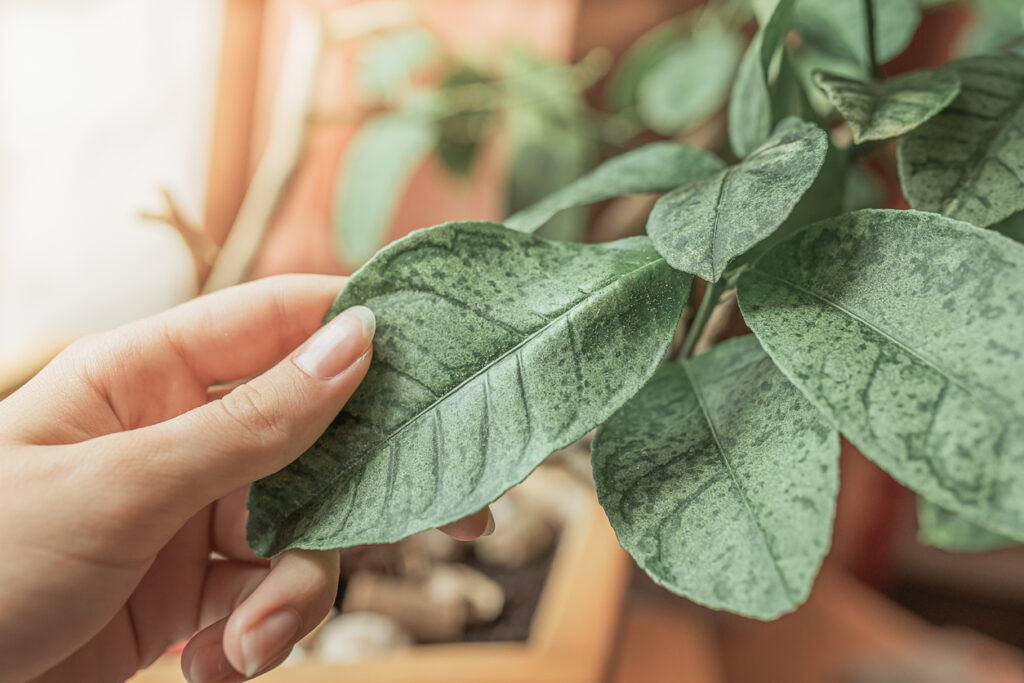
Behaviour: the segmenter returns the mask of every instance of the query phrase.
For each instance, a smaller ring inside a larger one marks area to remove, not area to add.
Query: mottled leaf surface
[[[658,250],[672,266],[683,271],[696,274],[708,281],[717,281],[732,259],[748,250],[779,227],[814,181],[824,161],[828,146],[826,133],[811,123],[800,122],[784,126],[763,145],[739,164],[729,167],[704,180],[678,188],[660,198],[649,215],[647,231]]]
[[[924,544],[955,552],[981,552],[1019,545],[1019,542],[975,524],[919,496],[917,501],[918,541]]]
[[[352,141],[335,178],[331,209],[331,223],[335,250],[340,261],[351,266],[361,265],[384,244],[398,203],[412,173],[429,155],[436,142],[438,131],[433,121],[426,117],[407,114],[387,114],[372,119],[361,128]]]
[[[650,128],[667,136],[701,123],[720,109],[725,102],[737,64],[743,51],[743,46],[740,37],[727,27],[717,22],[712,22],[704,28],[681,40],[639,84],[637,107],[639,117]]]
[[[668,266],[644,236],[600,245],[551,242],[491,223],[451,223],[419,231],[387,247],[352,277],[331,308],[329,317],[357,303],[371,307],[377,318],[374,358],[365,380],[326,433],[295,463],[250,488],[248,541],[259,554],[269,556],[291,547],[327,548],[393,541],[459,519],[482,508],[520,481],[550,453],[574,441],[599,424],[639,390],[661,362],[689,291],[689,278]]]
[[[867,39],[867,20],[864,0],[798,0],[796,7],[795,26],[809,43],[838,57],[866,65],[870,63]],[[920,11],[916,0],[874,0],[876,56],[879,63],[888,61],[903,52],[909,43],[920,21]]]
[[[599,497],[622,544],[656,582],[701,604],[764,619],[774,618],[797,607],[806,597],[830,542],[835,497],[838,489],[839,437],[818,412],[774,365],[750,335],[720,344],[694,359],[662,367],[647,386],[599,429],[594,442],[592,460]]]
[[[1024,247],[998,234],[934,214],[912,211],[862,210],[815,224],[769,251],[738,279],[739,302],[745,320],[782,370],[857,448],[897,479],[930,500],[966,518],[1008,535],[1024,535],[1024,356]]]
[[[572,207],[585,205],[624,195],[664,192],[684,184],[697,181],[714,173],[725,165],[722,161],[710,153],[675,142],[655,142],[625,153],[608,160],[589,173],[534,205],[512,215],[505,222],[508,227],[524,232],[533,232],[558,212]]]
[[[949,64],[946,68],[955,70],[961,81],[961,92],[951,105],[921,126],[900,138],[898,149],[899,173],[904,194],[913,208],[940,213],[983,227],[991,225],[1024,208],[1024,58],[1010,55],[991,55],[965,59]]]
[[[869,140],[882,140],[907,133],[937,114],[955,98],[960,89],[959,78],[954,70],[947,69],[918,71],[879,83],[862,81],[822,71],[815,72],[814,79],[849,125],[857,143]]]
[[[989,228],[1000,233],[1018,242],[1024,243],[1024,212],[1020,212],[1010,216]]]
[[[734,153],[741,158],[746,156],[761,145],[772,134],[772,112],[769,76],[772,63],[789,30],[793,20],[794,0],[779,0],[771,14],[755,35],[741,59],[730,95],[727,125],[730,144]]]

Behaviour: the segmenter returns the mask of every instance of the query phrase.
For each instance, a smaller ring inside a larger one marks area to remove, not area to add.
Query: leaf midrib
[[[786,579],[779,565],[779,560],[768,540],[768,536],[757,515],[755,515],[745,490],[731,464],[721,441],[699,385],[687,363],[681,365],[706,421],[722,461],[739,494],[746,510],[758,531],[766,551],[771,559],[773,567],[786,596],[791,602],[798,603],[799,599]]]
[[[755,269],[753,272],[793,288],[832,307],[867,327],[931,368],[951,383],[975,399],[987,403],[977,396],[978,389],[972,389],[959,378],[951,376],[948,372],[942,369],[941,365],[897,337],[892,333],[867,320],[861,315],[835,301],[828,298],[797,283],[772,273]],[[982,390],[985,394],[990,393]]]
[[[406,429],[464,387],[482,375],[486,375],[489,371],[507,358],[512,356],[526,345],[584,304],[646,269],[666,263],[664,258],[659,256],[650,261],[613,279],[602,287],[591,291],[590,295],[584,297],[548,321],[517,344],[495,358],[447,392],[438,397],[429,405],[407,420],[380,440],[366,449],[358,464],[334,472],[315,493],[284,516],[284,519],[290,519],[308,505],[316,500],[320,493],[331,487],[341,476],[365,465],[381,447],[397,437]]]

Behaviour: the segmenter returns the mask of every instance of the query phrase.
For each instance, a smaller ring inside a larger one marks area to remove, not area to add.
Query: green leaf
[[[429,119],[401,114],[385,114],[370,120],[362,126],[352,141],[335,178],[331,209],[332,232],[337,256],[342,263],[354,266],[365,262],[384,243],[397,205],[412,173],[428,157],[437,137],[437,129]]]
[[[794,19],[796,28],[811,45],[841,58],[852,60],[865,66],[870,63],[867,41],[867,26],[865,0],[798,0]],[[915,0],[874,0],[876,53],[879,64],[888,61],[903,52],[909,43],[920,21],[920,9]]]
[[[968,521],[922,497],[917,498],[918,542],[954,552],[983,552],[1018,545],[1018,542]]]
[[[654,373],[672,339],[691,280],[667,266],[644,236],[598,245],[547,241],[491,223],[450,223],[415,232],[384,249],[352,277],[331,308],[328,318],[357,303],[369,306],[377,317],[374,358],[365,380],[324,435],[297,461],[250,489],[249,544],[267,557],[293,547],[320,549],[394,541],[414,533],[451,522],[479,510],[529,474],[548,454],[577,440],[633,396]]]
[[[742,50],[740,38],[726,26],[714,22],[682,40],[640,81],[637,92],[639,117],[648,127],[660,133],[670,135],[700,124],[720,109],[724,103]]]
[[[805,599],[829,545],[838,483],[839,438],[817,411],[778,370],[751,335],[723,343],[685,363],[664,365],[647,386],[599,429],[594,441],[592,459],[599,498],[622,544],[656,582],[699,603],[767,620],[798,607]]]
[[[731,261],[775,231],[786,219],[797,203],[814,181],[824,161],[828,145],[826,133],[811,123],[800,122],[782,128],[744,161],[701,181],[675,189],[658,200],[648,218],[647,231],[658,250],[674,268],[698,275],[708,281],[717,281]]]
[[[940,216],[915,211],[863,210],[816,223],[768,252],[738,279],[738,297],[745,320],[783,372],[859,449],[893,476],[928,499],[964,517],[1011,536],[1024,538],[1024,357],[1019,345],[1024,336],[1024,247],[1000,235]]]
[[[856,143],[872,140],[880,140],[898,136],[913,130],[945,108],[961,90],[959,78],[954,71],[947,69],[919,71],[887,80],[881,83],[861,81],[821,71],[815,72],[814,79],[850,126]]]
[[[728,110],[728,132],[730,144],[735,154],[742,158],[761,145],[770,135],[773,121],[769,80],[771,65],[785,38],[793,21],[794,0],[779,0],[771,15],[754,37],[741,60],[731,93]]]
[[[436,39],[427,31],[417,28],[385,34],[372,38],[357,56],[355,76],[361,90],[374,97],[386,97],[396,95],[399,90],[408,85],[416,71],[440,54]]]
[[[466,102],[465,86],[479,86],[493,81],[488,75],[465,64],[457,64],[445,77],[438,93],[440,97],[440,105],[443,109],[455,112],[441,118],[439,122],[439,134],[437,140],[438,155],[447,170],[458,176],[467,176],[470,172],[479,148],[487,132],[488,124],[491,120],[491,112],[485,109]]]
[[[561,210],[581,206],[628,194],[648,194],[664,192],[684,184],[702,179],[721,169],[724,165],[722,161],[710,153],[674,142],[655,142],[625,153],[608,160],[589,173],[530,207],[516,213],[505,221],[508,227],[524,232],[533,232]]]
[[[644,77],[657,67],[666,56],[671,53],[678,40],[683,36],[685,27],[688,22],[682,18],[674,18],[658,25],[639,38],[627,51],[618,63],[605,90],[604,100],[608,108],[613,111],[622,111],[630,109],[636,105],[639,86]]]
[[[984,228],[1024,208],[1024,58],[1003,55],[975,57],[951,63],[946,68],[954,69],[961,81],[961,93],[950,106],[921,126],[900,139],[898,149],[899,174],[904,194],[913,208],[940,213]]]

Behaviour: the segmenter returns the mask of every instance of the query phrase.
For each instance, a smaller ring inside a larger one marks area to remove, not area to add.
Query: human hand
[[[124,680],[156,659],[169,645],[188,639],[181,668],[192,683],[240,681],[280,664],[297,641],[320,622],[334,602],[339,568],[337,551],[288,551],[268,562],[255,556],[245,542],[245,494],[249,483],[280,469],[299,456],[323,432],[362,380],[370,362],[374,320],[368,308],[349,309],[319,331],[320,321],[345,279],[325,276],[285,276],[254,282],[192,301],[167,312],[73,344],[25,386],[0,403],[0,544],[6,555],[0,566],[0,669],[7,680],[73,681],[80,682]],[[458,539],[480,536],[491,520],[486,510],[444,529]],[[257,376],[237,387],[217,387]]]

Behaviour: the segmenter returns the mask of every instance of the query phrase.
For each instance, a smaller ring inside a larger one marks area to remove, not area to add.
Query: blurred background
[[[725,153],[724,107],[734,71],[765,0],[0,0],[0,396],[16,387],[72,340],[248,279],[284,272],[351,273],[383,245],[413,230],[451,219],[503,219],[613,155],[651,140],[670,138]],[[558,453],[530,479],[495,505],[498,534],[476,545],[453,545],[430,533],[390,546],[348,552],[337,613],[272,681],[618,681],[769,682],[1024,681],[1024,552],[978,530],[951,530],[968,554],[951,554],[928,545],[943,539],[918,538],[918,517],[942,512],[916,508],[913,497],[844,443],[842,483],[833,549],[807,606],[770,625],[705,610],[654,587],[620,550],[590,492],[587,442]],[[880,11],[917,13],[917,32],[892,36],[888,75],[1019,42],[1024,29],[1022,0],[886,0]],[[806,81],[815,67],[858,76],[863,68],[828,41],[830,15],[844,0],[801,0],[804,11],[791,38],[794,78]],[[603,241],[641,232],[652,197],[631,197],[561,214],[542,230],[550,238]],[[885,145],[863,159],[838,190],[846,207],[905,207]],[[171,654],[138,681],[179,680]],[[723,334],[742,332],[738,318],[723,326]],[[812,99],[811,105],[827,116],[828,101]]]

